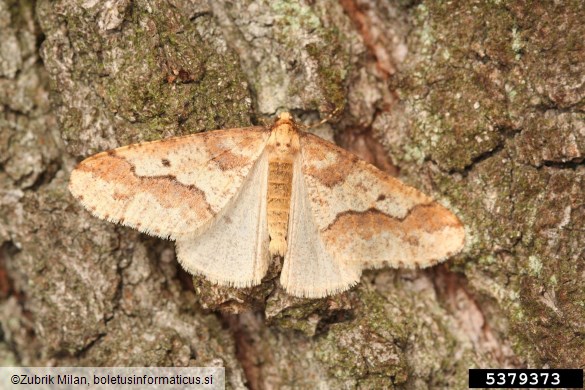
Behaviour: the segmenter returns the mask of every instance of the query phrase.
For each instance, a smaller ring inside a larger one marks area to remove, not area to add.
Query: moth
[[[190,274],[199,274],[220,285],[247,287],[260,284],[273,258],[284,258],[279,282],[289,294],[301,297],[318,298],[344,291],[358,283],[363,269],[388,266],[410,268],[431,266],[462,250],[465,238],[464,228],[456,216],[426,195],[390,176],[352,154],[312,134],[301,131],[289,113],[282,113],[272,126],[227,129],[126,146],[91,156],[80,163],[71,174],[69,190],[95,217],[129,226],[147,234],[175,240],[178,261]]]

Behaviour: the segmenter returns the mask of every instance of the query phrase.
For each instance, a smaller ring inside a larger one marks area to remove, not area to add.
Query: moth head
[[[280,113],[278,118],[277,121],[278,122],[287,122],[292,123],[294,122],[291,114],[287,112],[284,112]]]
[[[272,128],[272,131],[269,142],[270,147],[273,154],[278,157],[286,157],[299,151],[300,146],[298,133],[296,125],[294,121],[289,113],[282,113]]]

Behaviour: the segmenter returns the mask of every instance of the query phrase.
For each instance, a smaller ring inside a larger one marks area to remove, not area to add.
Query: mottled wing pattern
[[[70,191],[94,216],[135,228],[148,234],[175,239],[186,237],[193,238],[209,227],[217,215],[232,202],[264,150],[270,132],[262,127],[253,127],[202,133],[152,142],[132,145],[97,154],[81,162],[72,173],[69,186]]]
[[[387,266],[413,268],[433,265],[460,251],[464,245],[465,233],[462,224],[454,214],[417,190],[402,183],[348,152],[308,133],[301,133],[301,149],[302,171],[313,221],[318,232],[318,239],[337,264],[357,265],[362,268]]]

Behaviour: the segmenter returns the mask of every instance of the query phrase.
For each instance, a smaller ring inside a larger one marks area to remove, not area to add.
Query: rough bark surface
[[[186,0],[52,1],[0,0],[0,365],[128,365],[225,366],[229,388],[466,388],[469,367],[585,367],[585,164],[585,12],[580,2],[526,1],[466,2],[346,0],[239,2]],[[285,108],[309,123],[334,112],[334,118],[320,130],[339,143],[436,198],[459,215],[469,232],[465,251],[447,263],[424,271],[383,270],[366,272],[359,286],[343,294],[318,301],[287,297],[277,284],[279,264],[274,264],[262,285],[249,289],[220,288],[185,274],[175,261],[173,245],[91,217],[66,190],[68,175],[76,162],[93,153],[129,143],[201,131],[259,123]]]

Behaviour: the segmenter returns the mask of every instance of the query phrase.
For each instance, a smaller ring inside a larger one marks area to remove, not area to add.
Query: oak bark
[[[229,388],[466,388],[468,367],[585,367],[585,177],[585,25],[585,12],[579,2],[528,1],[470,2],[331,0],[277,2],[170,0],[72,1],[0,1],[0,365],[73,365],[226,366]],[[420,271],[386,270],[366,271],[359,286],[346,293],[318,301],[287,297],[277,284],[278,263],[261,286],[242,290],[215,287],[202,278],[191,279],[176,263],[173,244],[93,218],[67,193],[67,178],[76,162],[93,153],[130,143],[201,131],[262,123],[284,108],[308,124],[333,114],[321,133],[449,206],[464,222],[469,236],[464,252],[440,266]]]

